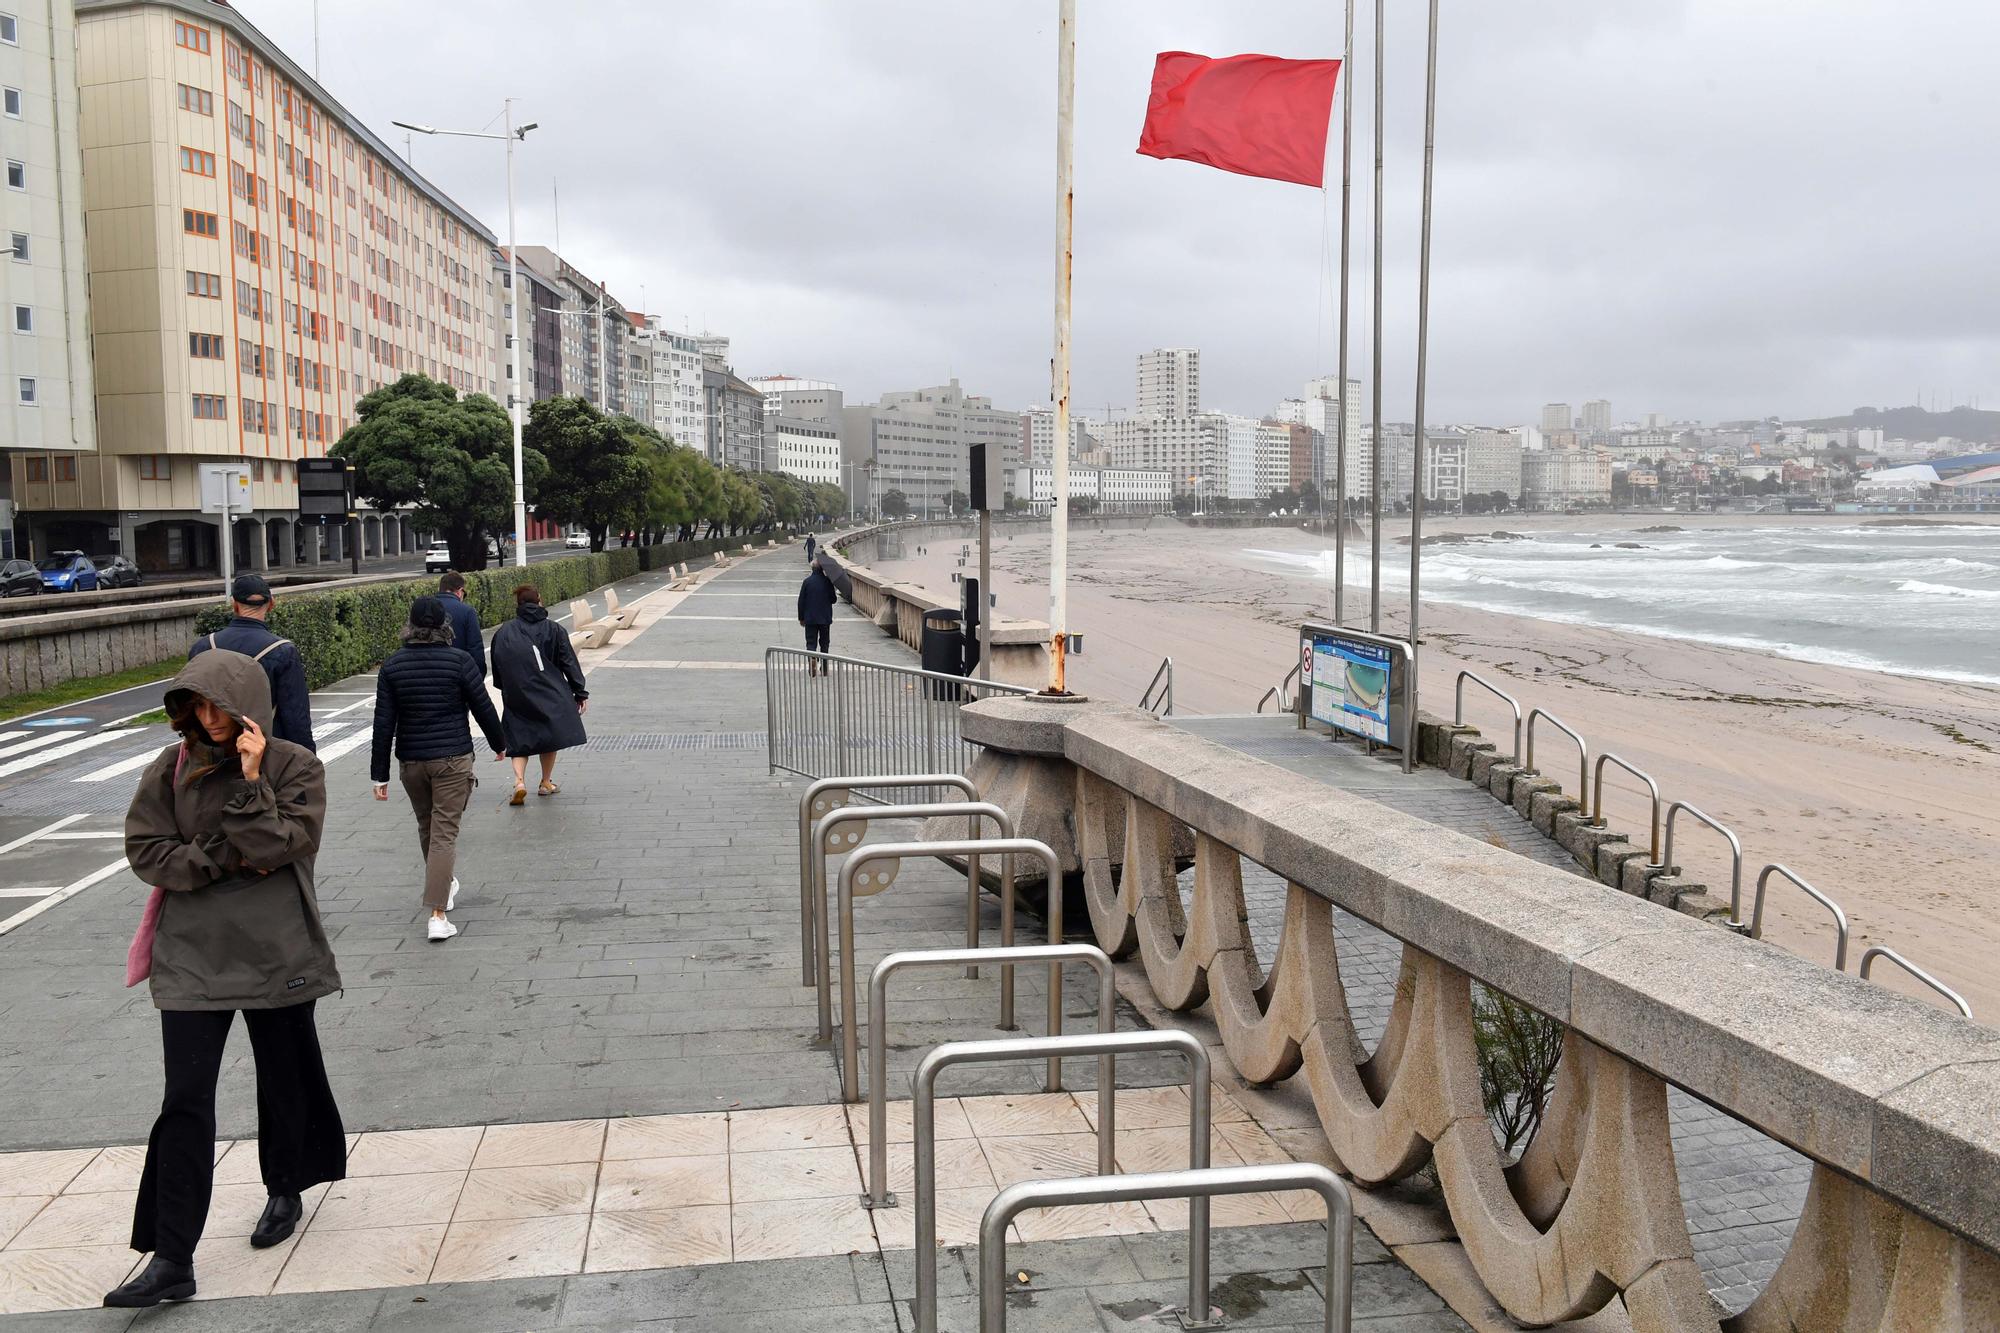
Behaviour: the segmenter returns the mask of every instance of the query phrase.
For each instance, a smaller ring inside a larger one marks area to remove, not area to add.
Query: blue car
[[[38,562],[36,568],[46,588],[53,593],[92,591],[98,589],[98,574],[95,566],[85,554],[75,551],[54,553]]]

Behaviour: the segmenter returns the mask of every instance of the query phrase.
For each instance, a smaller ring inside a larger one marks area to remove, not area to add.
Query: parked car
[[[436,541],[427,549],[424,559],[424,569],[426,573],[442,572],[451,568],[451,555],[449,545],[446,541]]]
[[[41,594],[45,586],[40,573],[32,562],[24,559],[13,559],[0,564],[0,597],[32,596]]]
[[[88,557],[79,551],[64,551],[53,553],[36,564],[44,585],[51,592],[59,593],[96,590],[98,583],[97,570]]]
[[[589,549],[590,539],[587,533],[575,532],[568,535],[565,539],[565,548],[570,549]]]
[[[131,559],[122,555],[106,554],[90,557],[98,572],[99,586],[106,588],[139,587],[142,581],[141,571]]]

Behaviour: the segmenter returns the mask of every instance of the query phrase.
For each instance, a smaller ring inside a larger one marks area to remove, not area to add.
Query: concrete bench
[[[636,608],[623,608],[615,588],[607,588],[607,613],[603,621],[615,630],[630,629],[636,625],[637,613]]]
[[[599,620],[583,598],[571,602],[571,646],[578,648],[601,648],[609,645],[616,631],[624,626],[609,620]]]

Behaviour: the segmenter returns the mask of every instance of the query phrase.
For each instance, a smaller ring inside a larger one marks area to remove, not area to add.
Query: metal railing
[[[1264,710],[1265,705],[1275,699],[1278,705],[1277,711],[1282,712],[1292,711],[1292,702],[1284,692],[1300,674],[1301,667],[1295,664],[1276,686],[1270,688],[1258,700],[1255,711],[1261,714]]]
[[[1599,755],[1595,767],[1595,788],[1592,802],[1591,827],[1602,828],[1606,825],[1603,809],[1604,783],[1604,768],[1608,762],[1645,782],[1649,790],[1651,803],[1649,865],[1661,865],[1661,794],[1657,782],[1650,776],[1621,758],[1607,752]]]
[[[1950,1000],[1964,1018],[1970,1020],[1973,1016],[1971,1008],[1962,996],[1924,969],[1916,965],[1894,950],[1885,946],[1873,946],[1863,952],[1860,962],[1858,974],[1862,980],[1868,979],[1873,961],[1878,957],[1886,958],[1932,990]]]
[[[1741,899],[1743,851],[1740,839],[1732,830],[1690,803],[1677,799],[1667,807],[1665,819],[1665,839],[1664,854],[1656,857],[1656,864],[1664,866],[1670,874],[1674,871],[1673,849],[1675,817],[1683,811],[1725,837],[1732,850],[1731,905],[1728,926],[1740,929],[1744,924],[1741,915]]]
[[[1509,762],[1520,766],[1523,756],[1523,717],[1519,702],[1484,678],[1468,670],[1460,670],[1455,681],[1454,726],[1464,725],[1464,684],[1469,680],[1509,705],[1513,715],[1513,749]]]
[[[840,774],[867,777],[916,771],[964,771],[975,750],[960,734],[958,712],[961,703],[991,696],[1033,694],[1032,688],[835,655],[774,646],[765,649],[768,769],[817,778]]]
[[[970,961],[1009,959],[1013,962],[1085,962],[1097,971],[1099,983],[1098,1034],[1107,1035],[1114,1032],[1116,993],[1111,959],[1094,945],[1081,943],[980,949],[901,951],[888,955],[877,964],[870,977],[869,1191],[862,1196],[865,1209],[896,1207],[895,1195],[887,1189],[887,983],[896,970],[921,966],[951,966]],[[1100,1094],[1099,1171],[1105,1175],[1114,1172],[1115,1097]],[[1101,1090],[1115,1088],[1115,1055],[1106,1051],[1099,1056],[1098,1083]],[[1050,1035],[1062,1036],[1059,1025]]]
[[[1761,871],[1756,883],[1749,933],[1750,938],[1761,939],[1764,909],[1768,881],[1773,874],[1782,876],[1830,911],[1834,918],[1837,930],[1835,971],[1844,971],[1850,936],[1850,928],[1846,915],[1839,905],[1793,871],[1779,863],[1771,863]]]
[[[1350,1333],[1352,1313],[1354,1209],[1348,1187],[1328,1168],[1317,1163],[1295,1163],[1214,1167],[1181,1171],[1108,1176],[1070,1180],[1019,1182],[1000,1191],[982,1216],[979,1246],[980,1333],[1005,1333],[1007,1313],[1007,1228],[1021,1212],[1039,1208],[1185,1198],[1204,1204],[1212,1196],[1301,1189],[1318,1192],[1328,1213],[1324,1333]],[[1186,1329],[1222,1328],[1209,1304],[1206,1238],[1199,1245],[1191,1234],[1189,1304],[1180,1325]]]
[[[854,939],[854,900],[867,867],[882,861],[891,864],[869,884],[869,893],[878,892],[895,878],[895,866],[908,857],[972,856],[981,854],[1034,856],[1041,859],[1048,875],[1048,944],[1063,944],[1063,873],[1060,859],[1046,843],[1026,838],[1001,838],[862,846],[850,854],[842,866],[838,880],[838,907],[840,927],[842,1058],[841,1074],[843,1101],[859,1102],[857,1010]],[[1060,1031],[1062,1007],[1061,962],[1051,962],[1047,996],[1048,1026],[1053,1031]],[[1060,1060],[1050,1058],[1045,1089],[1052,1092],[1062,1091]],[[1012,964],[1003,965],[1003,1002],[1007,970]],[[1012,943],[1003,924],[1003,945]],[[871,1023],[880,1023],[882,1015],[871,1013]]]
[[[1587,800],[1590,792],[1587,743],[1580,733],[1546,710],[1535,708],[1528,713],[1525,726],[1526,744],[1526,769],[1539,775],[1540,770],[1535,763],[1535,724],[1537,720],[1545,720],[1576,742],[1579,747],[1579,787],[1577,799],[1580,804]]]
[[[1173,716],[1173,658],[1166,656],[1143,694],[1138,706],[1141,710],[1152,712],[1160,716]]]
[[[944,1069],[964,1063],[1001,1063],[1047,1056],[1055,1066],[1066,1056],[1135,1054],[1166,1051],[1182,1055],[1189,1065],[1191,1167],[1201,1169],[1209,1165],[1210,1121],[1210,1058],[1200,1039],[1183,1029],[1165,1029],[1153,1031],[944,1043],[924,1055],[912,1078],[913,1153],[916,1197],[915,1226],[916,1293],[915,1305],[918,1333],[937,1333],[936,1163],[935,1084]],[[1190,1202],[1190,1289],[1200,1293],[1200,1307],[1205,1313],[1208,1286],[1209,1210],[1206,1195],[1195,1195]],[[1105,1119],[1099,1118],[1100,1164],[1107,1160]],[[1101,1104],[1116,1094],[1108,1083],[1098,1091]]]
[[[1001,807],[988,802],[970,801],[948,803],[851,807],[832,810],[817,821],[813,841],[808,909],[816,921],[816,974],[819,1040],[831,1040],[830,930],[826,908],[826,857],[839,853],[851,853],[861,844],[861,829],[843,834],[841,826],[890,819],[967,818],[971,840],[982,840],[982,819],[992,819],[1002,840],[1014,837],[1012,818]],[[978,948],[980,876],[979,853],[967,855],[966,922],[966,948]],[[1012,857],[1001,855],[1002,943],[1012,944],[1015,902]],[[882,891],[894,880],[896,867],[893,863],[887,870],[859,877],[858,889],[864,897]],[[1012,969],[1003,969],[1000,1027],[1012,1028],[1014,992]],[[968,968],[968,977],[977,977],[976,968]]]

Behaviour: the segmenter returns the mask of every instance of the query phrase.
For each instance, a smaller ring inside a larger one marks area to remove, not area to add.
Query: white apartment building
[[[74,482],[80,454],[94,452],[97,442],[87,286],[75,23],[71,0],[54,0],[0,15],[0,87],[4,87],[4,143],[7,177],[0,199],[0,221],[7,239],[7,262],[0,265],[0,310],[5,310],[5,376],[0,381],[0,559],[29,554],[27,543],[16,546],[13,473],[46,486],[58,475]],[[15,450],[35,451],[16,463],[7,456]]]
[[[1574,429],[1575,423],[1572,417],[1570,404],[1563,402],[1545,404],[1542,410],[1540,428],[1545,435],[1561,431],[1569,431]]]
[[[1187,417],[1200,413],[1200,351],[1194,348],[1158,348],[1139,354],[1137,361],[1137,392],[1135,415],[1140,417],[1153,416]]]
[[[775,469],[812,484],[840,485],[842,463],[840,429],[835,422],[768,415],[768,402],[765,429],[769,446],[766,456],[774,460]]]
[[[1071,467],[1068,474],[1069,494],[1073,497],[1096,500],[1098,513],[1151,513],[1171,510],[1173,494],[1169,475],[1165,471],[1137,469]],[[1054,504],[1053,467],[1018,465],[1005,470],[1005,484],[1009,494],[1028,501],[1037,512],[1046,513]]]
[[[1523,446],[1520,435],[1517,431],[1489,428],[1477,428],[1467,431],[1463,483],[1466,494],[1489,495],[1495,492],[1503,493],[1512,501],[1518,501],[1522,491],[1522,468]]]
[[[1142,416],[1107,423],[1105,450],[1114,468],[1168,472],[1173,496],[1220,496],[1226,493],[1226,419],[1217,415],[1189,416]]]
[[[1609,400],[1599,399],[1585,402],[1582,407],[1582,417],[1581,428],[1584,433],[1591,435],[1607,434],[1612,428],[1612,406]]]
[[[1053,407],[1039,406],[1021,413],[1021,439],[1019,452],[1012,456],[1018,460],[1034,464],[1048,465],[1053,463],[1055,431],[1055,413]],[[1071,453],[1073,457],[1091,452],[1099,447],[1103,431],[1103,421],[1072,412],[1070,420]]]
[[[649,424],[670,441],[699,450],[705,447],[707,431],[702,355],[693,336],[663,328],[656,317],[645,316],[643,325],[635,327],[632,344],[638,368],[635,372],[635,396],[645,401],[650,410]]]
[[[1522,457],[1522,487],[1521,504],[1524,509],[1539,511],[1559,511],[1572,507],[1595,507],[1609,505],[1611,492],[1612,461],[1608,452],[1591,449],[1542,450],[1525,452]]]
[[[1255,418],[1233,415],[1217,414],[1224,458],[1224,497],[1233,500],[1254,500],[1263,498],[1257,487],[1258,471],[1258,448],[1261,422]]]
[[[1312,464],[1311,480],[1320,493],[1331,496],[1340,474],[1337,466],[1342,397],[1337,376],[1320,376],[1307,381],[1301,399],[1281,401],[1277,414],[1280,420],[1302,422],[1318,434]],[[1347,447],[1347,494],[1351,498],[1367,495],[1372,477],[1372,459],[1362,445],[1362,388],[1359,380],[1349,378],[1344,400]]]
[[[1263,499],[1278,491],[1290,488],[1292,480],[1292,454],[1295,423],[1268,420],[1258,423],[1254,464],[1254,498]]]
[[[967,395],[955,378],[944,386],[884,393],[878,405],[843,406],[839,416],[843,464],[857,464],[867,473],[871,505],[891,491],[901,491],[916,513],[945,509],[952,491],[969,494],[971,444],[981,442],[1000,451],[1003,461],[1019,449],[1020,413],[995,409],[989,398]]]

